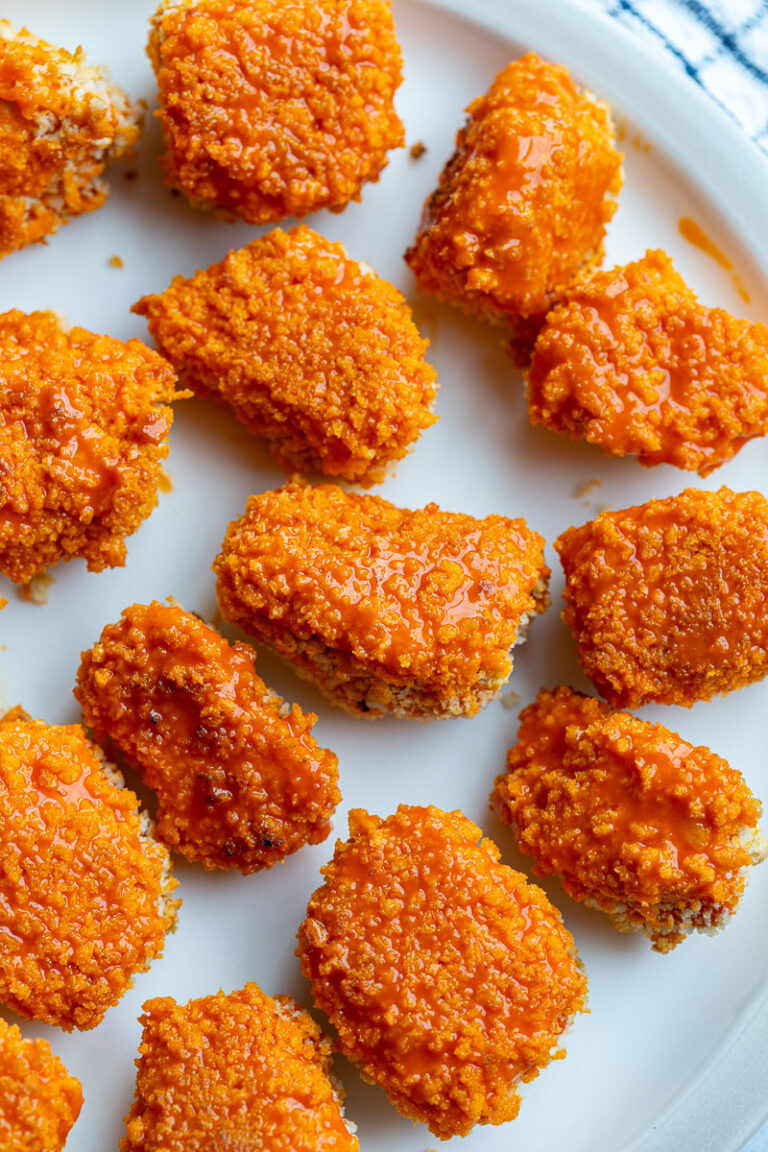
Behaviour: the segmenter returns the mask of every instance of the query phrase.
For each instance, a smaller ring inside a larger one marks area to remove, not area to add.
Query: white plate
[[[397,100],[411,143],[422,139],[429,150],[419,162],[397,153],[379,183],[339,217],[321,213],[309,222],[414,295],[402,255],[463,118],[462,109],[508,60],[531,47],[570,65],[579,79],[610,101],[626,126],[626,183],[609,237],[608,262],[637,258],[647,246],[663,246],[704,300],[758,318],[768,305],[768,170],[754,149],[699,91],[612,24],[562,0],[447,0],[435,5],[399,0],[395,8],[408,76]],[[478,1129],[460,1145],[465,1149],[587,1152],[736,1150],[766,1112],[768,867],[756,869],[738,916],[719,938],[692,938],[667,957],[653,954],[644,939],[617,935],[599,915],[575,906],[553,882],[545,885],[572,929],[591,982],[591,1014],[577,1021],[567,1042],[568,1055],[527,1088],[519,1119],[510,1127]],[[676,492],[688,485],[768,488],[765,444],[754,442],[704,484],[670,468],[647,470],[528,426],[519,377],[499,347],[499,334],[425,298],[416,307],[441,378],[440,417],[382,493],[411,507],[435,499],[448,509],[523,515],[550,540],[567,525],[590,518],[599,502],[616,507]],[[179,404],[169,466],[175,487],[131,542],[126,569],[90,576],[79,561],[57,569],[46,608],[24,603],[5,580],[0,589],[11,601],[0,617],[0,696],[54,722],[78,719],[71,691],[80,651],[130,602],[169,595],[210,618],[216,607],[210,566],[229,520],[241,512],[248,494],[281,484],[282,474],[231,418],[208,403]],[[295,932],[331,847],[330,840],[262,876],[211,874],[178,862],[183,908],[165,952],[95,1032],[72,1036],[23,1023],[25,1035],[44,1035],[84,1084],[86,1103],[67,1152],[115,1149],[132,1098],[140,1005],[152,995],[171,994],[182,1000],[257,979],[269,993],[289,992],[310,1003],[293,953]],[[127,309],[141,294],[164,288],[173,274],[205,266],[255,235],[246,225],[228,226],[192,210],[164,190],[157,165],[158,131],[153,124],[142,145],[138,181],[127,183],[119,166],[113,170],[114,195],[105,209],[68,227],[48,244],[9,257],[0,268],[0,308],[55,308],[74,322],[121,337],[145,334],[144,324]],[[516,731],[516,715],[495,702],[475,720],[423,725],[395,721],[359,722],[334,711],[277,660],[264,653],[259,671],[277,691],[321,713],[316,735],[339,753],[344,801],[335,829],[344,835],[346,807],[359,804],[385,814],[402,801],[460,807],[498,841],[508,863],[525,868],[509,834],[488,811],[487,795]],[[79,42],[134,95],[152,101],[155,86],[143,50],[152,0],[104,6],[103,0],[6,0],[2,15],[71,48]],[[689,710],[649,708],[642,711],[731,759],[758,793],[768,798],[764,721],[768,706],[768,682]],[[554,608],[534,624],[510,686],[528,703],[542,684],[584,687],[571,640],[557,613],[562,579],[552,551]],[[365,1152],[427,1152],[437,1141],[397,1116],[386,1097],[338,1060]],[[730,257],[753,299],[745,308],[728,274],[681,238],[676,224],[681,216],[692,216]],[[595,477],[603,483],[587,498],[574,497],[576,486]],[[126,262],[120,271],[107,265],[114,254]]]

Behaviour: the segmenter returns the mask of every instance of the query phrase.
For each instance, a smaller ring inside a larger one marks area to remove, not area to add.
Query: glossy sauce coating
[[[165,360],[136,339],[125,342],[77,328],[65,332],[54,312],[10,312],[0,315],[0,571],[18,583],[27,581],[45,566],[76,557],[84,557],[93,572],[125,563],[125,537],[134,532],[156,504],[161,462],[167,455],[172,413],[162,402],[176,399],[175,374]]]
[[[386,464],[405,455],[422,430],[435,422],[430,409],[436,393],[436,371],[423,360],[429,342],[420,337],[402,294],[367,267],[347,258],[344,248],[301,226],[286,233],[277,229],[190,279],[176,278],[162,295],[144,297],[133,310],[147,316],[152,335],[185,384],[228,405],[255,435],[265,438],[271,454],[287,469],[316,469],[364,484],[383,479]]]
[[[529,412],[532,422],[600,446],[606,454],[621,456],[633,453],[644,466],[667,463],[706,475],[736,454],[747,440],[768,433],[768,328],[701,305],[662,251],[648,251],[642,260],[594,275],[587,284],[574,289],[549,315],[538,337],[528,376]]]
[[[338,211],[359,197],[363,183],[376,180],[387,161],[387,151],[404,143],[404,129],[393,108],[393,96],[401,81],[401,57],[388,0],[292,0],[291,4],[262,0],[165,0],[154,17],[148,50],[157,77],[166,150],[164,164],[167,181],[200,207],[211,207],[253,223],[265,223],[326,208]]]
[[[134,794],[110,781],[94,746],[85,737],[80,725],[56,726],[16,718],[17,712],[0,725],[0,854],[3,863],[0,878],[0,1000],[25,1017],[60,1026],[65,1030],[93,1028],[125,992],[134,974],[147,968],[151,960],[162,952],[166,932],[174,926],[177,902],[168,898],[174,887],[166,850],[149,838]]]
[[[554,542],[566,575],[564,620],[575,635],[582,667],[601,693],[614,706],[635,707],[652,701],[687,706],[762,678],[768,671],[768,619],[765,608],[768,585],[768,501],[758,492],[735,493],[723,487],[717,493],[688,489],[679,495],[616,512],[605,512],[579,528],[570,528]]]
[[[120,1152],[255,1152],[358,1152],[359,1145],[341,1115],[340,1089],[328,1079],[332,1047],[312,1018],[288,996],[268,997],[252,982],[240,991],[213,995],[181,1005],[169,997],[147,1001],[142,1017],[143,1035],[137,1067],[136,1099],[126,1120],[127,1133],[120,1143]]]
[[[731,280],[744,303],[750,304],[751,298],[740,277],[734,269],[731,261],[697,222],[688,217],[681,217],[678,222],[678,229],[681,235],[692,245],[708,255],[725,270],[731,273]]]
[[[483,519],[441,511],[435,504],[416,511],[401,509],[377,497],[345,493],[333,485],[309,486],[294,482],[250,499],[244,517],[230,525],[220,557],[214,563],[223,615],[293,662],[299,672],[315,679],[333,701],[353,712],[375,716],[387,711],[426,718],[474,713],[497,692],[513,667],[509,652],[524,616],[541,611],[548,602],[543,588],[549,573],[542,558],[543,540],[522,522],[492,515]]]
[[[44,1039],[24,1040],[18,1028],[0,1019],[0,1147],[6,1152],[62,1152],[69,1132],[79,1115],[83,1100],[80,1082],[68,1073],[62,1062],[52,1055],[50,1045]]]
[[[246,873],[268,868],[307,843],[319,843],[330,833],[330,816],[340,799],[336,755],[320,747],[310,733],[317,717],[287,704],[268,689],[254,669],[256,653],[248,644],[230,644],[192,614],[173,604],[155,603],[128,607],[116,624],[106,626],[94,648],[83,653],[76,692],[86,722],[99,740],[110,738],[158,796],[157,835],[165,843],[207,868],[237,868]]]
[[[350,812],[350,840],[337,843],[333,860],[322,870],[326,883],[313,894],[299,936],[299,954],[315,1000],[337,1030],[341,1051],[360,1066],[363,1076],[382,1086],[403,1116],[425,1123],[439,1139],[468,1133],[475,1124],[500,1124],[515,1117],[521,1104],[518,1086],[535,1078],[549,1060],[565,1055],[553,1049],[585,1001],[586,981],[575,957],[572,938],[542,891],[526,883],[522,874],[500,864],[497,847],[462,813],[403,805],[385,821],[360,809]]]
[[[139,135],[141,117],[118,87],[106,88],[107,71],[87,66],[81,47],[72,54],[24,31],[18,32],[5,20],[0,21],[0,256],[45,238],[70,218],[103,206],[109,187],[99,178],[108,162],[130,151]]]
[[[536,702],[521,713],[517,745],[507,752],[507,773],[497,779],[491,803],[502,820],[513,827],[521,850],[535,859],[535,875],[559,874],[568,894],[610,914],[619,930],[639,929],[651,938],[657,951],[668,952],[694,930],[713,932],[736,910],[745,885],[744,870],[768,855],[768,842],[756,832],[761,806],[748,789],[740,773],[705,747],[694,747],[668,728],[642,720],[565,687],[541,691]]]
[[[458,133],[455,152],[441,174],[439,186],[427,202],[421,229],[405,257],[418,278],[419,286],[490,320],[542,317],[576,276],[601,263],[605,226],[613,214],[621,182],[621,154],[614,149],[612,124],[607,106],[579,90],[564,67],[549,63],[530,53],[501,70],[488,92],[469,105],[467,125]]]

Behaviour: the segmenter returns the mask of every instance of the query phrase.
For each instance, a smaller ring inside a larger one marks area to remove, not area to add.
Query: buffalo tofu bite
[[[768,433],[768,328],[701,305],[662,251],[649,251],[640,261],[595,274],[586,284],[576,287],[550,312],[538,337],[527,378],[530,420],[571,437],[594,443],[612,456],[635,455],[644,466],[666,463],[705,475],[735,455],[747,440]]]
[[[157,78],[165,149],[164,166],[168,183],[182,191],[192,203],[253,224],[275,222],[289,216],[300,217],[323,208],[339,211],[351,200],[359,200],[363,183],[377,180],[390,150],[404,144],[404,129],[393,107],[393,97],[401,81],[401,56],[388,0],[215,0],[163,0],[153,19],[148,51]]]
[[[569,528],[555,542],[566,576],[564,620],[574,634],[584,672],[612,705],[631,708],[651,702],[688,706],[760,679],[768,673],[768,618],[764,609],[768,590],[768,501],[758,492],[735,493],[723,487],[717,493],[689,489],[676,496],[615,512],[606,512],[580,527]]]
[[[125,563],[125,538],[134,532],[154,508],[173,413],[165,403],[177,398],[174,371],[164,359],[135,338],[126,342],[75,328],[66,332],[55,313],[10,311],[0,316],[0,572],[17,582],[27,582],[45,566],[81,556],[92,572]]]
[[[211,395],[227,404],[254,435],[264,438],[274,458],[289,470],[315,469],[364,484],[383,479],[386,464],[404,456],[423,430],[435,421],[430,409],[437,390],[435,370],[423,359],[429,342],[419,335],[402,294],[367,267],[348,258],[343,247],[301,226],[287,233],[277,229],[190,279],[176,278],[164,293],[140,300],[133,310],[147,316],[150,330],[160,351],[172,363],[183,382],[202,395]]]
[[[167,850],[152,839],[150,821],[139,811],[137,799],[78,726],[50,726],[28,719],[17,709],[0,723],[0,930],[4,943],[0,955],[0,1000],[24,1017],[60,1026],[65,1030],[93,1028],[126,991],[135,973],[145,970],[163,948],[166,932],[174,927],[178,901],[170,898],[174,887]]]
[[[83,1099],[80,1083],[51,1052],[49,1043],[41,1038],[33,1041],[23,1039],[18,1028],[0,1019],[0,1147],[8,1152],[61,1152],[65,1145],[67,1137],[81,1110]]]
[[[227,996],[222,992],[180,1005],[169,996],[146,1002],[141,1020],[143,1033],[137,1067],[136,1099],[126,1120],[127,1133],[120,1143],[120,1152],[210,1152],[219,1149],[283,1152],[359,1152],[353,1126],[343,1116],[341,1087],[329,1079],[331,1044],[308,1013],[287,996],[268,997],[252,982]]]
[[[50,235],[71,218],[103,206],[109,188],[100,178],[107,163],[129,152],[139,137],[141,117],[124,93],[110,82],[106,70],[88,65],[81,47],[73,54],[36,37],[25,30],[17,31],[5,20],[0,21],[0,257]]]
[[[521,713],[517,745],[507,752],[507,773],[497,779],[491,803],[502,820],[514,829],[520,849],[534,859],[536,876],[560,875],[566,893],[608,914],[619,931],[641,930],[652,940],[655,951],[668,952],[693,931],[714,934],[737,908],[745,886],[744,870],[768,856],[768,843],[756,826],[762,809],[739,773],[707,748],[692,746],[671,730],[612,709],[603,702],[562,687],[552,692],[541,690],[536,702]]]
[[[615,199],[621,186],[621,154],[614,149],[612,124],[607,106],[575,85],[566,69],[529,54],[503,68],[487,92],[468,107],[469,120],[457,135],[455,152],[441,174],[439,186],[426,203],[421,228],[406,258],[422,288],[488,320],[505,321],[520,329],[524,320],[543,316],[574,279],[601,263],[605,228],[616,207]]]
[[[330,833],[330,818],[340,798],[336,755],[318,745],[310,733],[317,717],[285,702],[268,689],[253,668],[256,654],[248,644],[230,644],[198,618],[174,604],[155,603],[128,607],[116,624],[108,625],[92,649],[83,653],[75,694],[82,706],[84,718],[99,740],[110,739],[158,796],[156,835],[166,844],[207,868],[237,868],[245,874],[268,868],[307,843],[320,843]]]
[[[299,674],[313,679],[333,702],[355,714],[373,718],[389,713],[427,720],[474,714],[498,692],[512,670],[511,651],[528,619],[549,605],[542,539],[522,521],[492,515],[483,519],[442,511],[434,503],[416,511],[401,509],[378,497],[346,493],[331,485],[310,486],[293,481],[278,490],[251,497],[243,517],[229,526],[222,552],[214,563],[222,615],[291,662]]]
[[[402,1115],[425,1124],[441,1139],[468,1134],[475,1124],[500,1124],[515,1117],[520,1107],[519,1084],[531,1081],[550,1060],[565,1056],[557,1042],[584,1005],[587,989],[570,934],[542,891],[527,883],[523,875],[499,863],[498,848],[462,813],[403,805],[385,821],[360,809],[350,812],[350,840],[337,842],[333,861],[322,870],[326,883],[313,894],[299,936],[299,954],[315,1000],[335,1027],[342,1052],[360,1066],[363,1077],[381,1086]]]

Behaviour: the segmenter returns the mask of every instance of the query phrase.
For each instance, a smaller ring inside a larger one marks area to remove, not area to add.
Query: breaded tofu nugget
[[[568,528],[555,542],[566,576],[564,621],[573,632],[584,671],[603,696],[614,706],[633,707],[652,702],[688,706],[760,679],[768,673],[768,501],[758,492],[735,493],[724,487],[716,492],[687,489],[677,496],[614,512],[606,512],[580,527]]]
[[[18,1028],[0,1019],[0,1147],[6,1152],[61,1152],[65,1145],[67,1137],[81,1110],[83,1099],[80,1082],[68,1073],[61,1061],[52,1055],[50,1045],[44,1039],[24,1040]]]
[[[111,84],[106,69],[89,66],[80,47],[73,54],[0,20],[0,257],[50,235],[71,218],[103,206],[110,189],[100,177],[107,163],[130,152],[140,133],[141,115],[119,88]]]
[[[364,1078],[381,1086],[402,1115],[426,1125],[439,1139],[468,1134],[475,1124],[500,1124],[516,1117],[521,1103],[518,1086],[533,1080],[550,1061],[566,1055],[557,1043],[585,1002],[587,983],[560,915],[540,889],[528,884],[523,875],[499,863],[499,849],[462,813],[401,805],[386,821],[359,809],[350,812],[350,840],[337,842],[333,861],[322,870],[326,883],[313,894],[299,936],[298,952],[316,1003],[331,1018],[342,1053],[359,1065]]]
[[[705,476],[737,453],[747,440],[768,433],[768,328],[701,305],[662,251],[648,251],[642,260],[596,274],[586,284],[570,291],[548,316],[538,337],[527,378],[530,421],[597,445],[608,455],[634,455],[645,466],[667,463]]]
[[[126,342],[75,328],[65,331],[58,316],[51,312],[24,313],[13,310],[0,317],[0,571],[17,583],[27,582],[45,566],[82,556],[92,572],[125,563],[125,538],[134,532],[155,507],[162,460],[167,456],[172,413],[165,403],[177,398],[174,371],[164,359],[135,338]]]
[[[542,689],[535,703],[521,713],[517,745],[507,752],[507,773],[498,778],[491,799],[494,810],[515,832],[520,850],[534,858],[537,876],[561,875],[564,890],[573,898],[608,914],[619,931],[640,930],[652,940],[655,951],[668,952],[695,930],[713,935],[737,908],[745,886],[744,870],[768,856],[768,842],[756,826],[762,809],[737,770],[705,747],[695,747],[664,726],[639,719],[563,686],[552,692]]]
[[[331,701],[354,714],[376,718],[387,713],[427,720],[474,714],[498,692],[512,670],[511,648],[521,640],[520,629],[549,603],[542,539],[522,521],[492,515],[480,520],[467,515],[441,511],[434,503],[416,511],[398,508],[379,497],[346,493],[331,485],[310,486],[293,481],[278,490],[251,497],[243,517],[229,526],[222,551],[213,564],[222,615],[291,662],[299,674],[314,680]]]
[[[156,835],[166,844],[207,868],[237,868],[245,874],[268,868],[307,843],[318,843],[327,837],[333,812],[340,798],[336,755],[318,745],[310,732],[318,717],[286,703],[268,688],[254,670],[255,652],[247,643],[230,644],[201,620],[172,603],[129,606],[117,623],[106,626],[94,648],[83,653],[75,694],[82,706],[85,721],[100,742],[110,738],[158,798]]]
[[[401,81],[402,60],[388,0],[167,0],[163,0],[153,19],[148,51],[157,78],[165,149],[164,165],[167,183],[183,192],[194,205],[257,225],[324,209],[340,212],[350,200],[359,200],[363,183],[377,180],[387,161],[387,152],[404,144],[404,129],[393,107],[393,97]]]
[[[621,183],[621,154],[615,150],[609,108],[574,83],[566,69],[528,54],[501,70],[488,91],[468,107],[469,120],[457,135],[456,150],[441,174],[438,188],[427,201],[419,233],[405,257],[423,289],[486,319],[525,328],[520,322],[546,313],[574,280],[602,262],[605,227],[614,212]]]
[[[143,298],[132,310],[146,316],[158,348],[190,388],[225,402],[254,435],[264,438],[273,457],[289,471],[314,469],[355,482],[369,483],[383,479],[387,463],[405,456],[422,431],[436,420],[430,410],[437,388],[435,371],[423,358],[429,343],[418,334],[403,296],[369,268],[348,258],[342,245],[330,242],[301,225],[287,233],[277,229],[188,280],[178,276],[163,294]]]
[[[16,710],[0,723],[0,935],[4,941],[0,956],[0,1000],[24,1017],[56,1025],[67,1031],[93,1028],[126,991],[134,974],[144,970],[163,949],[165,933],[174,927],[178,901],[169,897],[177,883],[171,878],[168,851],[152,838],[149,820],[139,811],[137,797],[123,786],[122,777],[106,762],[78,725],[54,726],[26,719]]]
[[[143,1028],[134,1105],[126,1118],[127,1134],[120,1142],[120,1152],[240,1152],[359,1152],[353,1126],[343,1117],[341,1086],[329,1079],[332,1046],[313,1019],[288,996],[269,997],[251,982],[242,990],[226,995],[222,992],[180,1005],[171,996],[148,1001],[140,1018]]]

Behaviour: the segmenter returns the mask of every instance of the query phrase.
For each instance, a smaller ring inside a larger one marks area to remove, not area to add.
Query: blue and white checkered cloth
[[[741,126],[764,153],[768,154],[768,0],[587,0],[627,27],[639,38],[662,50],[709,93]]]

